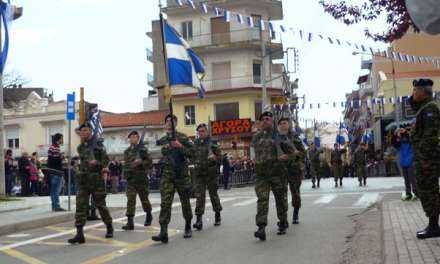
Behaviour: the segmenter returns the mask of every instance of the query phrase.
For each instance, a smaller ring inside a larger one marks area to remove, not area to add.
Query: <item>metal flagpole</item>
[[[4,161],[4,148],[5,138],[4,127],[3,106],[4,108],[3,101],[3,72],[0,71],[0,151],[1,149],[0,158],[0,195],[6,195],[6,183]],[[2,20],[0,15],[0,55],[3,51],[2,50],[2,32],[1,34]]]
[[[69,120],[68,123],[68,211],[71,211],[71,171],[71,149],[71,120]]]

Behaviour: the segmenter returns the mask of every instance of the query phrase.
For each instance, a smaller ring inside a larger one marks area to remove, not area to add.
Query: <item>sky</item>
[[[79,94],[79,87],[85,87],[86,100],[98,103],[103,110],[115,112],[134,112],[142,110],[142,99],[148,93],[147,72],[152,73],[152,65],[146,59],[146,48],[152,48],[152,43],[146,33],[151,30],[151,21],[158,18],[157,0],[131,0],[127,1],[105,0],[50,0],[34,1],[12,0],[11,3],[24,7],[23,17],[13,23],[9,57],[5,72],[18,71],[31,80],[29,86],[46,88],[54,92],[55,100],[63,100],[69,92],[75,91]],[[300,57],[299,72],[291,77],[300,79],[298,95],[306,94],[306,103],[322,103],[322,109],[302,110],[300,116],[304,118],[332,121],[340,121],[342,108],[333,109],[331,102],[340,102],[345,100],[345,94],[357,88],[356,82],[361,72],[360,68],[361,56],[352,56],[353,49],[318,41],[309,42],[303,41],[288,31],[282,38],[285,47],[295,47],[299,49]],[[285,20],[279,22],[285,26],[353,42],[380,47],[385,45],[364,38],[364,25],[348,27],[325,13],[316,0],[283,0]],[[382,31],[383,23],[374,23],[377,30]],[[330,106],[325,106],[326,102],[330,102]]]

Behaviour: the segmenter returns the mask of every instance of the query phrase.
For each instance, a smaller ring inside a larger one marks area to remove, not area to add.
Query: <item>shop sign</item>
[[[247,133],[251,133],[252,131],[252,123],[251,119],[238,119],[236,120],[216,121],[212,121],[211,124],[211,130],[212,136],[219,136],[230,135]]]

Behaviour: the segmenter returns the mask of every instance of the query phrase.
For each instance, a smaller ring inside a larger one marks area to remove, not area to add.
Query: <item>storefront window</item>
[[[215,104],[215,116],[216,120],[234,120],[239,119],[239,103],[237,102],[235,103],[234,103]]]

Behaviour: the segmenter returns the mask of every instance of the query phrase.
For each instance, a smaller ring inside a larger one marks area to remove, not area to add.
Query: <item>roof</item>
[[[46,93],[44,88],[5,88],[4,90],[3,88],[4,103],[4,107],[7,108],[11,108],[13,107],[21,101],[27,99],[29,95],[33,92],[37,93],[41,98],[43,98],[47,97]]]
[[[104,128],[126,127],[135,126],[159,126],[164,125],[164,121],[165,117],[168,113],[168,111],[148,111],[150,112],[128,113],[105,113],[101,112],[102,114],[102,124]]]

